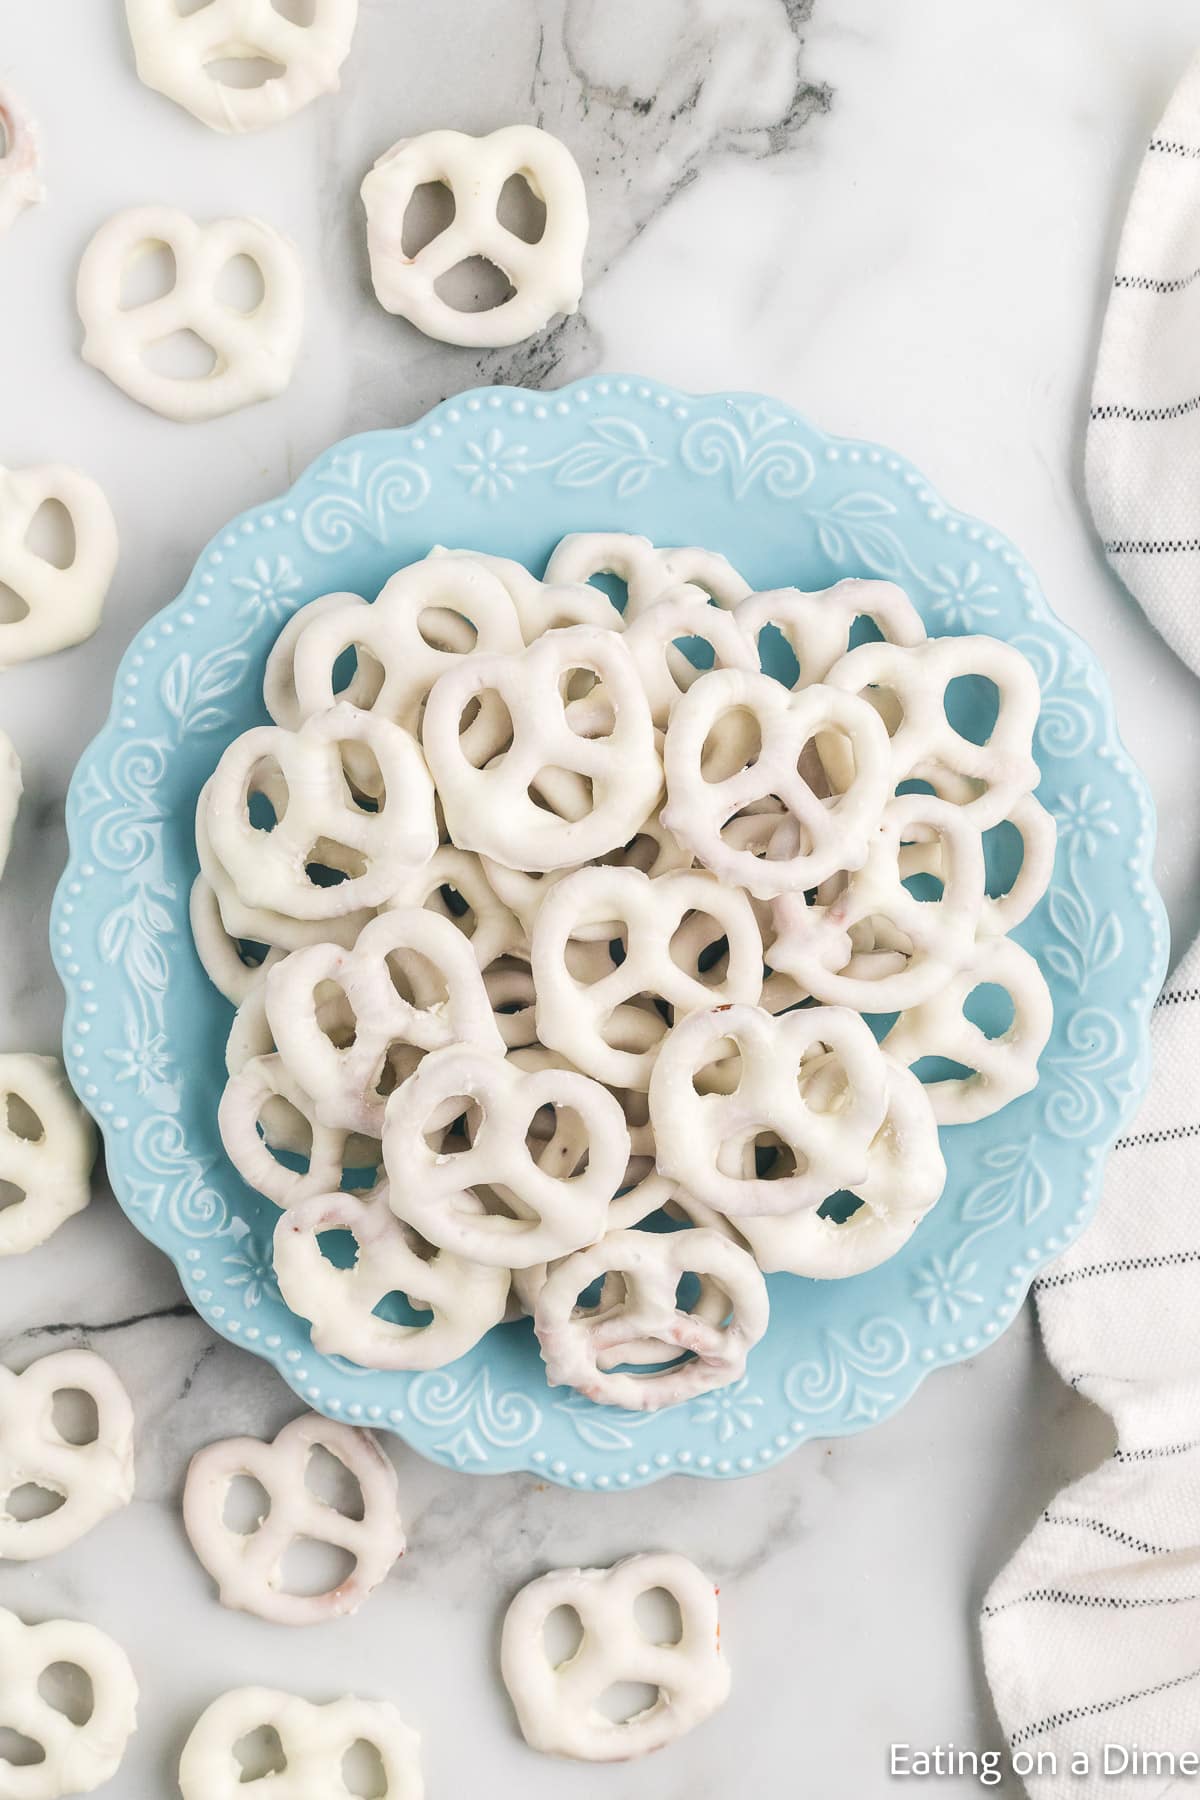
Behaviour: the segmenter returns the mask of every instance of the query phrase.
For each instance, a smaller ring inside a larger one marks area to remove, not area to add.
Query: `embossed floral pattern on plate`
[[[484,389],[447,403],[411,428],[359,437],[328,451],[287,495],[236,520],[205,550],[183,594],[136,637],[120,667],[110,722],[78,766],[67,807],[72,856],[56,897],[52,941],[69,1000],[64,1050],[73,1081],[103,1128],[114,1190],[136,1226],[174,1258],[189,1298],[216,1329],[270,1359],[306,1402],[335,1416],[396,1429],[426,1455],[471,1473],[526,1468],[567,1485],[617,1491],[674,1472],[726,1477],[768,1466],[800,1441],[863,1429],[901,1406],[929,1368],[974,1354],[1005,1329],[1038,1269],[1083,1228],[1098,1197],[1104,1155],[1145,1080],[1147,1015],[1166,962],[1166,927],[1150,876],[1154,820],[1144,785],[1119,744],[1104,679],[1088,650],[1054,619],[1016,551],[988,527],[952,511],[904,460],[875,445],[830,439],[775,401],[746,395],[692,397],[616,375],[550,393]],[[214,1124],[229,1010],[198,969],[187,922],[195,797],[226,741],[261,718],[261,668],[281,623],[308,600],[335,587],[374,596],[393,569],[442,542],[518,557],[537,570],[565,531],[631,529],[665,542],[721,548],[756,587],[825,586],[846,575],[880,576],[904,585],[935,634],[983,630],[1016,643],[1036,667],[1044,696],[1035,749],[1043,772],[1039,796],[1059,821],[1059,852],[1050,893],[1016,935],[1039,960],[1055,996],[1055,1026],[1036,1090],[992,1119],[943,1133],[950,1175],[944,1200],[890,1265],[844,1284],[771,1277],[772,1325],[740,1382],[662,1415],[600,1409],[569,1390],[548,1390],[528,1325],[500,1329],[452,1368],[413,1375],[366,1371],[313,1351],[306,1328],[283,1308],[269,1260],[274,1209],[235,1178]]]

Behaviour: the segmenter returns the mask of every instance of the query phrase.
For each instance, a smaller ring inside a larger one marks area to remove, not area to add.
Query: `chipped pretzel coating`
[[[87,1206],[91,1196],[90,1178],[98,1144],[92,1121],[77,1100],[57,1058],[17,1053],[0,1056],[0,1179],[22,1190],[24,1197],[0,1212],[0,1256],[22,1253],[43,1244],[64,1221]],[[29,1135],[13,1104],[35,1116],[38,1134]]]
[[[626,1761],[664,1747],[711,1716],[729,1696],[730,1670],[721,1652],[716,1589],[695,1565],[678,1553],[648,1553],[628,1557],[609,1568],[554,1570],[527,1584],[514,1598],[505,1617],[501,1643],[501,1673],[527,1744],[543,1753],[594,1762]],[[683,1629],[678,1642],[658,1644],[649,1639],[635,1616],[636,1599],[660,1588],[677,1604]],[[575,1611],[583,1628],[582,1642],[567,1661],[555,1667],[547,1658],[545,1628],[550,1615],[562,1606]],[[628,1719],[614,1722],[597,1704],[614,1683],[639,1682],[658,1690],[651,1706]]]
[[[117,1375],[101,1357],[87,1350],[67,1350],[43,1357],[17,1375],[0,1366],[0,1560],[24,1561],[51,1555],[77,1541],[103,1519],[129,1503],[134,1491],[133,1412],[127,1392]],[[54,1421],[53,1402],[57,1393],[77,1389],[90,1397],[97,1409],[96,1439],[82,1444],[62,1435]],[[15,1490],[30,1482],[60,1497],[62,1505],[41,1517],[17,1518],[8,1508]]]
[[[182,1753],[178,1776],[182,1800],[255,1800],[258,1795],[277,1800],[352,1800],[345,1770],[345,1758],[357,1743],[365,1743],[377,1753],[385,1785],[371,1790],[381,1800],[424,1800],[419,1737],[389,1703],[347,1696],[320,1706],[283,1691],[256,1687],[230,1690],[211,1703],[195,1724]],[[249,1781],[236,1749],[241,1741],[264,1727],[276,1733],[287,1767]]]
[[[188,1468],[183,1499],[183,1524],[198,1559],[217,1584],[222,1605],[277,1623],[292,1625],[317,1624],[355,1612],[404,1552],[405,1539],[398,1511],[398,1485],[394,1468],[372,1433],[306,1414],[286,1425],[269,1444],[250,1437],[218,1441],[195,1453]],[[354,1570],[337,1588],[314,1595],[288,1593],[283,1587],[283,1563],[290,1545],[302,1538],[336,1545],[354,1557]],[[362,1498],[362,1519],[350,1518],[316,1496],[306,1484],[306,1470],[317,1447],[333,1457],[357,1482]],[[257,1480],[270,1498],[270,1510],[251,1533],[236,1532],[224,1522],[223,1514],[230,1486],[242,1474]]]
[[[60,1619],[26,1626],[17,1615],[0,1607],[0,1668],[4,1673],[3,1705],[5,1726],[36,1744],[42,1751],[42,1760],[21,1765],[4,1762],[4,1793],[13,1800],[62,1800],[92,1792],[108,1781],[120,1766],[128,1741],[136,1729],[137,1685],[126,1653],[108,1635],[82,1621]],[[91,1684],[92,1711],[82,1724],[44,1698],[39,1685],[48,1670],[61,1663],[79,1669]]]

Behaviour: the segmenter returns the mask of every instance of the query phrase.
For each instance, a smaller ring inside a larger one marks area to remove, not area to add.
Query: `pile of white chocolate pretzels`
[[[1043,894],[1054,856],[1055,823],[1033,797],[1039,682],[1020,652],[985,636],[930,640],[905,594],[887,582],[847,581],[826,592],[754,592],[720,555],[618,535],[572,535],[553,552],[543,580],[499,557],[440,549],[394,574],[375,601],[331,593],[298,610],[275,643],[263,681],[273,725],[246,731],[223,754],[197,805],[196,945],[211,978],[235,1005],[219,1127],[242,1178],[282,1210],[273,1236],[276,1279],[318,1348],[375,1369],[429,1369],[456,1359],[503,1319],[531,1314],[550,1382],[630,1410],[666,1407],[737,1378],[768,1321],[765,1269],[827,1279],[868,1271],[895,1253],[940,1196],[946,1175],[937,1128],[980,1119],[1032,1087],[1051,1023],[1051,1000],[1035,961],[1006,935]],[[995,718],[967,737],[951,723],[952,684],[966,676],[995,698]],[[1016,830],[1020,868],[1005,893],[988,894],[986,834]],[[1004,990],[1012,1019],[992,1034],[967,1011],[977,989]],[[791,688],[759,667],[770,630],[796,665]],[[911,1069],[933,1056],[957,1071],[924,1083]],[[607,575],[627,584],[623,613],[594,581]],[[327,1233],[353,1239],[353,1259],[332,1260]],[[894,1015],[880,1042],[862,1015]],[[879,635],[851,647],[860,619]]]

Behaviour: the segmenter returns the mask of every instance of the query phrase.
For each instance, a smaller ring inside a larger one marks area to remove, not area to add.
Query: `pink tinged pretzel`
[[[7,230],[23,210],[44,200],[45,192],[39,173],[40,156],[37,135],[32,119],[10,89],[0,85],[0,234]]]
[[[663,748],[668,801],[662,822],[716,875],[762,899],[813,887],[838,870],[861,868],[889,788],[890,766],[886,729],[867,702],[820,685],[792,693],[766,675],[725,668],[702,675],[674,707]],[[750,762],[719,779],[705,773],[705,749],[715,729],[731,714],[752,714],[761,735],[762,749]],[[801,772],[801,759],[819,737],[844,740],[855,769],[843,790],[828,798],[822,797]],[[729,840],[725,827],[746,809],[770,796],[781,802],[781,820],[764,857]]]
[[[985,903],[983,842],[970,813],[930,795],[901,795],[888,803],[864,864],[828,897],[822,888],[814,904],[798,893],[779,896],[771,907],[775,934],[767,952],[769,964],[823,1002],[878,1014],[918,1004],[936,993],[972,954]],[[941,896],[922,900],[903,884],[922,871],[912,863],[936,865]]]
[[[395,1470],[372,1434],[307,1414],[287,1424],[270,1445],[249,1437],[219,1441],[196,1453],[189,1466],[183,1498],[183,1523],[198,1559],[217,1584],[222,1605],[280,1624],[308,1626],[351,1614],[384,1579],[405,1549]],[[302,1538],[344,1549],[354,1560],[353,1572],[336,1588],[316,1595],[290,1594],[284,1588],[284,1560],[289,1547]],[[317,1447],[334,1457],[358,1484],[363,1516],[351,1519],[310,1492],[305,1475]],[[270,1509],[254,1530],[245,1534],[230,1529],[223,1516],[231,1484],[243,1474],[258,1481],[269,1497]]]
[[[234,1005],[240,1006],[254,987],[263,980],[266,969],[278,962],[282,952],[274,948],[268,949],[261,961],[248,960],[242,949],[242,940],[234,938],[225,928],[216,892],[203,875],[198,875],[192,887],[189,899],[189,921],[198,957],[209,979],[222,995]]]
[[[619,1103],[602,1086],[577,1072],[550,1068],[526,1074],[500,1057],[462,1047],[429,1053],[389,1102],[384,1139],[385,1166],[395,1174],[389,1193],[392,1210],[431,1243],[488,1266],[523,1267],[550,1260],[593,1242],[604,1232],[609,1203],[621,1186],[629,1156],[629,1135]],[[479,1114],[470,1146],[451,1155],[429,1144],[426,1135],[472,1109]],[[547,1143],[530,1148],[527,1141],[535,1117],[544,1106],[568,1112],[568,1124]],[[481,1214],[477,1205],[482,1193],[494,1210]]]
[[[0,1367],[0,1560],[26,1561],[55,1553],[80,1539],[103,1519],[128,1504],[134,1490],[133,1411],[127,1394],[117,1375],[103,1359],[88,1350],[69,1350],[42,1358],[18,1375]],[[97,1417],[96,1439],[80,1444],[64,1436],[54,1420],[54,1396],[78,1389],[93,1400]],[[40,1517],[20,1519],[9,1510],[13,1493],[31,1483],[62,1500],[55,1510]]]
[[[478,966],[467,941],[449,921],[412,907],[385,912],[364,928],[352,952],[328,944],[293,953],[266,976],[266,1015],[277,1047],[287,1068],[314,1100],[315,1116],[321,1124],[381,1136],[388,1094],[385,1078],[395,1071],[397,1052],[409,1053],[399,1067],[403,1074],[426,1052],[462,1043],[502,1055],[504,1048]],[[345,997],[349,1016],[349,1042],[322,1026],[318,998],[330,984]]]
[[[0,730],[0,876],[2,876],[10,853],[13,832],[23,789],[22,772],[19,758],[7,734]]]
[[[264,222],[248,217],[222,219],[202,226],[180,210],[145,205],[119,212],[99,228],[83,254],[77,278],[77,308],[85,329],[82,357],[134,400],[165,417],[182,422],[211,419],[281,393],[290,380],[299,349],[303,323],[303,281],[299,257],[291,242]],[[163,244],[174,256],[175,280],[166,294],[139,305],[121,306],[122,280],[129,265]],[[190,332],[208,346],[215,360],[208,374],[183,378],[157,373],[146,359],[148,350],[179,332]],[[264,287],[261,299],[248,311],[229,304],[217,292],[222,273],[238,257],[248,258],[256,267]],[[178,23],[206,19],[212,7]]]
[[[619,633],[585,626],[551,632],[517,656],[475,655],[442,677],[429,694],[421,737],[453,841],[508,867],[528,871],[559,869],[604,855],[632,839],[658,800],[662,776],[650,715],[636,669]],[[512,744],[483,768],[472,766],[460,735],[460,720],[475,698],[496,693],[507,707],[512,723]],[[594,739],[578,736],[569,723],[562,688],[574,671],[591,672],[605,688],[616,713],[612,731]],[[552,789],[565,811],[561,817],[535,802],[531,790]],[[572,784],[584,791],[577,806],[560,796]]]
[[[464,1354],[504,1317],[509,1289],[509,1271],[464,1260],[444,1250],[421,1255],[417,1236],[380,1203],[362,1203],[347,1194],[315,1198],[282,1215],[274,1235],[274,1268],[283,1298],[292,1311],[311,1322],[313,1345],[324,1354],[340,1355],[363,1367],[375,1369],[429,1369],[442,1367]],[[337,1268],[322,1252],[319,1235],[336,1231],[349,1232],[355,1240],[356,1256],[351,1268]],[[401,1294],[417,1312],[429,1316],[417,1324],[402,1324],[377,1316],[375,1310],[387,1296]]]
[[[927,781],[941,797],[969,808],[973,824],[982,828],[1002,821],[1022,795],[1036,787],[1041,775],[1030,748],[1042,701],[1037,676],[1029,661],[1012,645],[980,635],[929,640],[911,647],[885,643],[867,643],[849,652],[826,676],[830,687],[874,699],[886,718],[891,738],[892,788],[907,780]],[[997,718],[987,742],[979,746],[953,728],[945,711],[950,682],[965,676],[982,676],[995,685],[999,698]],[[846,779],[845,759],[829,757],[826,766],[838,790]]]
[[[397,884],[387,908],[422,907],[451,922],[468,943],[479,969],[486,970],[501,956],[527,948],[525,928],[493,886],[480,858],[452,845],[441,845],[423,868],[406,872]]]
[[[722,608],[733,609],[751,593],[750,586],[722,554],[698,547],[659,548],[642,536],[614,533],[572,533],[561,540],[548,561],[545,573],[546,582],[586,583],[601,575],[615,576],[628,589],[624,615],[628,625],[672,589],[684,584],[698,587]]]
[[[90,1178],[97,1148],[94,1127],[71,1090],[61,1064],[55,1058],[19,1053],[0,1056],[0,1180],[22,1191],[23,1197],[0,1211],[0,1256],[22,1253],[44,1243],[65,1220],[85,1208],[91,1197]]]
[[[343,1128],[325,1126],[315,1119],[315,1104],[291,1076],[280,1055],[270,1054],[251,1058],[228,1080],[218,1107],[218,1125],[225,1150],[236,1171],[249,1186],[281,1208],[294,1207],[307,1198],[341,1189],[350,1172],[377,1169],[382,1156],[376,1145],[369,1154],[359,1138]],[[307,1167],[298,1172],[288,1167],[274,1151],[304,1158]]]
[[[8,1800],[61,1800],[95,1791],[116,1774],[136,1725],[137,1685],[127,1655],[114,1640],[88,1623],[62,1619],[26,1626],[15,1614],[0,1607],[0,1668],[3,1672],[3,1719],[6,1727],[41,1747],[41,1761],[19,1765],[4,1761],[3,1791]],[[39,1683],[56,1664],[80,1670],[91,1685],[92,1710],[84,1723],[78,1723],[42,1696]]]
[[[0,582],[11,588],[26,610],[21,616],[0,623],[0,669],[77,644],[95,633],[116,566],[118,551],[117,527],[109,504],[99,485],[78,470],[59,464],[45,464],[14,471],[0,468]],[[63,568],[35,551],[26,539],[37,514],[47,502],[58,502],[69,516],[75,544],[70,563]]]
[[[907,1066],[932,1055],[963,1065],[971,1074],[926,1083],[925,1092],[938,1124],[950,1126],[986,1118],[1037,1085],[1037,1065],[1053,1027],[1053,1003],[1043,975],[1034,958],[1010,938],[980,939],[969,962],[924,1003],[903,1012],[883,1042],[886,1053]],[[973,992],[981,986],[993,986],[1006,992],[1012,1004],[1012,1020],[1000,1034],[992,1037],[967,1017],[963,1008]]]
[[[286,119],[320,95],[338,90],[338,70],[348,54],[357,16],[358,0],[314,0],[311,19],[305,24],[294,22],[268,0],[214,0],[182,17],[176,0],[126,0],[126,13],[140,80],[218,132],[237,133],[254,130]],[[239,87],[221,78],[213,65],[233,60],[261,59],[276,65],[280,73],[256,86]]]
[[[867,1176],[870,1144],[883,1122],[887,1106],[887,1065],[866,1023],[856,1014],[841,1008],[811,1008],[774,1017],[756,1008],[740,1005],[694,1014],[675,1027],[662,1046],[650,1081],[650,1107],[660,1170],[696,1198],[737,1220],[744,1214],[772,1214],[819,1207],[832,1192],[853,1187]],[[698,1092],[697,1080],[733,1043],[741,1059],[736,1085],[731,1092]],[[780,1141],[794,1165],[793,1171],[756,1178],[751,1150],[765,1135]],[[841,1081],[806,1082],[807,1066],[819,1061],[841,1073]]]
[[[742,1376],[748,1352],[763,1335],[769,1318],[765,1280],[749,1254],[720,1233],[703,1230],[663,1233],[623,1230],[610,1232],[596,1244],[566,1257],[551,1270],[535,1301],[534,1324],[550,1386],[568,1385],[595,1402],[643,1412],[675,1405]],[[679,1309],[676,1297],[680,1280],[690,1271],[721,1291],[725,1302],[715,1319]],[[604,1285],[595,1306],[579,1305],[579,1295],[601,1277]],[[616,1366],[622,1363],[671,1362],[667,1369],[627,1372]]]
[[[863,617],[875,625],[885,641],[912,647],[927,638],[923,621],[902,589],[889,582],[854,578],[843,580],[826,590],[810,592],[792,588],[756,592],[740,603],[734,614],[738,626],[757,646],[763,628],[774,626],[784,637],[800,668],[796,688],[824,682],[831,668],[849,651],[852,628]]]
[[[721,1652],[716,1589],[695,1565],[676,1552],[633,1555],[608,1568],[554,1570],[527,1584],[513,1599],[505,1618],[501,1644],[501,1672],[526,1743],[542,1753],[591,1762],[626,1761],[664,1747],[708,1719],[728,1698],[731,1671]],[[677,1642],[657,1643],[641,1627],[634,1609],[639,1596],[663,1589],[678,1606],[682,1632]],[[549,1616],[562,1606],[576,1612],[584,1634],[569,1660],[556,1666],[548,1659],[545,1629]],[[656,1688],[653,1704],[625,1721],[613,1721],[599,1707],[607,1690],[628,1681]]]
[[[427,863],[437,847],[433,787],[418,748],[410,735],[384,720],[341,703],[292,732],[274,726],[251,728],[226,748],[207,787],[204,823],[212,856],[227,872],[241,900],[250,907],[272,910],[299,920],[324,921],[386,901],[403,875]],[[385,792],[375,811],[358,802],[347,779],[342,750],[347,743],[367,748],[378,765]],[[267,831],[251,823],[250,801],[255,792],[270,792],[272,770],[283,781],[283,811]],[[336,885],[320,886],[313,869],[332,868],[347,877]]]
[[[179,1782],[182,1800],[302,1800],[349,1800],[363,1789],[348,1786],[345,1759],[356,1744],[364,1743],[376,1752],[385,1786],[370,1788],[379,1800],[423,1800],[425,1792],[420,1763],[420,1739],[389,1703],[348,1696],[317,1706],[286,1692],[258,1687],[245,1687],[225,1692],[205,1710],[192,1730],[180,1759]],[[236,1751],[239,1742],[265,1728],[276,1733],[286,1766],[280,1771],[249,1779]]]
[[[576,312],[582,291],[582,260],[588,233],[587,194],[576,162],[561,141],[534,127],[513,125],[479,138],[445,129],[399,141],[378,160],[361,185],[372,279],[378,300],[387,311],[405,317],[428,336],[448,343],[480,347],[510,346],[540,330],[556,315]],[[437,292],[437,282],[459,263],[480,256],[502,271],[515,292],[490,310],[470,313],[452,305]],[[405,217],[416,189],[430,182],[445,184],[454,198],[453,221],[410,258],[402,247]],[[531,244],[502,225],[497,210],[506,181],[520,175],[545,207],[545,226],[539,239]]]
[[[637,870],[593,868],[578,869],[554,887],[540,907],[533,935],[532,958],[539,1037],[544,1044],[563,1053],[583,1072],[611,1086],[646,1090],[658,1052],[657,1039],[648,1048],[623,1048],[623,1027],[635,998],[648,995],[670,1007],[674,1021],[724,1002],[757,1003],[762,988],[763,960],[761,937],[747,896],[697,872],[674,873],[652,880]],[[624,942],[624,960],[592,981],[572,972],[568,953],[583,931],[603,924]],[[706,977],[699,968],[704,953],[724,937],[728,951]]]

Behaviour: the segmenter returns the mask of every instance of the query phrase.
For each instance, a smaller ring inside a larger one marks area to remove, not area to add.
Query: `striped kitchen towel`
[[[1166,985],[1152,1022],[1154,1076],[1142,1110],[1111,1152],[1099,1214],[1085,1235],[1034,1284],[1047,1354],[1068,1382],[1113,1417],[1118,1446],[1106,1463],[1056,1497],[987,1594],[981,1632],[988,1678],[1016,1767],[1034,1800],[1141,1800],[1200,1791],[1200,1206],[1200,947],[1196,943]],[[1175,650],[1200,674],[1200,62],[1190,66],[1147,150],[1126,222],[1101,345],[1087,445],[1088,494],[1112,563]]]
[[[1086,445],[1086,483],[1092,513],[1112,565],[1175,651],[1193,668],[1200,666],[1200,54],[1190,64],[1151,139],[1138,176],[1121,237],[1116,272],[1099,348]]]

